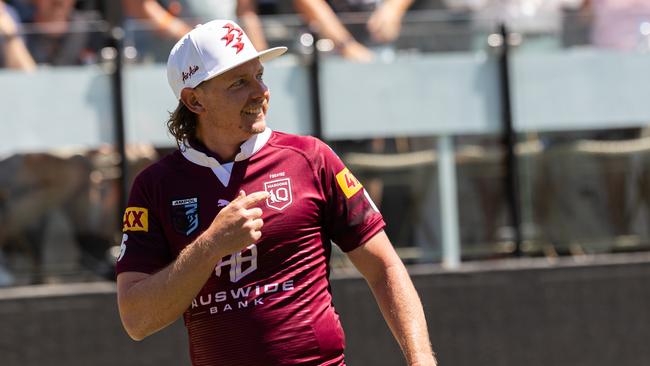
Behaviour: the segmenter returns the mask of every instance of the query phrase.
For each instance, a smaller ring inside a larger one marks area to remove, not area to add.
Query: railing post
[[[320,139],[323,139],[321,106],[320,81],[320,57],[317,45],[318,39],[318,35],[314,32],[304,34],[312,38],[310,48],[311,53],[308,58],[307,56],[309,72],[309,80],[312,105],[312,135]]]
[[[458,201],[457,188],[454,145],[452,141],[453,137],[448,135],[442,135],[437,138],[438,167],[439,191],[440,197],[441,213],[440,218],[441,222],[442,244],[442,263],[446,268],[451,269],[459,267],[461,259],[459,236]]]
[[[521,220],[519,190],[518,168],[515,148],[517,141],[516,132],[513,125],[512,106],[512,97],[510,87],[511,83],[509,60],[510,49],[509,48],[508,36],[509,32],[505,23],[500,23],[499,30],[502,40],[501,51],[499,55],[500,85],[501,89],[502,113],[502,124],[503,128],[502,137],[502,143],[505,150],[505,157],[504,162],[506,173],[504,179],[505,194],[507,201],[509,214],[513,229],[514,253],[517,256],[522,256],[522,245]]]
[[[118,180],[118,191],[119,203],[117,208],[120,227],[119,230],[121,231],[122,216],[127,204],[127,197],[129,188],[127,179],[128,173],[128,162],[126,152],[125,121],[124,120],[123,87],[122,73],[123,65],[123,47],[124,31],[121,27],[113,26],[110,32],[110,46],[113,50],[112,54],[113,58],[111,61],[113,66],[110,70],[112,102],[112,107],[114,122],[114,139],[115,147],[119,157],[119,168],[120,174]]]

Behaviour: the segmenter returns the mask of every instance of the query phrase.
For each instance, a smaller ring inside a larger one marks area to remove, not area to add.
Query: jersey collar
[[[232,168],[232,162],[223,164],[213,157],[207,154],[194,148],[186,141],[184,144],[185,149],[181,151],[182,155],[189,161],[198,165],[210,168],[224,185],[227,186],[229,181]],[[240,151],[235,157],[234,162],[245,160],[249,158],[259,151],[266,143],[269,139],[272,133],[271,129],[267,127],[263,132],[252,136],[240,146]],[[198,145],[197,148],[202,149]]]
[[[243,143],[240,147],[240,151],[235,157],[235,162],[244,160],[249,158],[262,148],[270,138],[272,131],[268,126],[264,131],[258,134],[254,135]]]

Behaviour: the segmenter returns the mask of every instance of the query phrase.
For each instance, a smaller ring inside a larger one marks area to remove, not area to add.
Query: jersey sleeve
[[[318,172],[321,185],[326,202],[325,225],[327,234],[344,252],[348,252],[362,245],[385,227],[385,223],[382,216],[363,186],[330,147],[323,142],[317,141],[317,152]]]
[[[116,273],[131,272],[155,273],[170,263],[173,259],[159,219],[159,214],[155,200],[156,194],[154,190],[157,185],[143,173],[138,176],[134,182],[130,193],[128,205],[123,215],[123,233],[119,256],[116,265]]]

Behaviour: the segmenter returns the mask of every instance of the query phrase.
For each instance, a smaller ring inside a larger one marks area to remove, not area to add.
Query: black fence
[[[515,366],[602,366],[636,366],[650,363],[650,349],[646,346],[650,335],[650,292],[646,290],[650,275],[650,254],[596,256],[583,264],[567,258],[555,263],[539,259],[496,261],[465,265],[462,271],[446,271],[432,266],[412,268],[412,275],[423,302],[433,345],[441,365],[467,366],[486,365]],[[189,365],[186,334],[181,321],[141,342],[131,341],[121,327],[113,283],[20,287],[0,290],[0,309],[3,325],[0,329],[0,355],[3,366],[149,365],[168,366]],[[404,364],[400,351],[383,320],[364,280],[357,276],[336,277],[332,283],[335,304],[343,322],[347,340],[346,363],[351,366],[380,365],[392,366]]]

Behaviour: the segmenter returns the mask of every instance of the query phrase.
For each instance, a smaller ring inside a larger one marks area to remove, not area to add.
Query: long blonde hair
[[[181,148],[184,142],[195,136],[197,127],[198,120],[197,115],[186,107],[183,102],[179,100],[178,104],[175,110],[169,114],[169,118],[167,122],[168,130],[175,139],[178,147]]]

